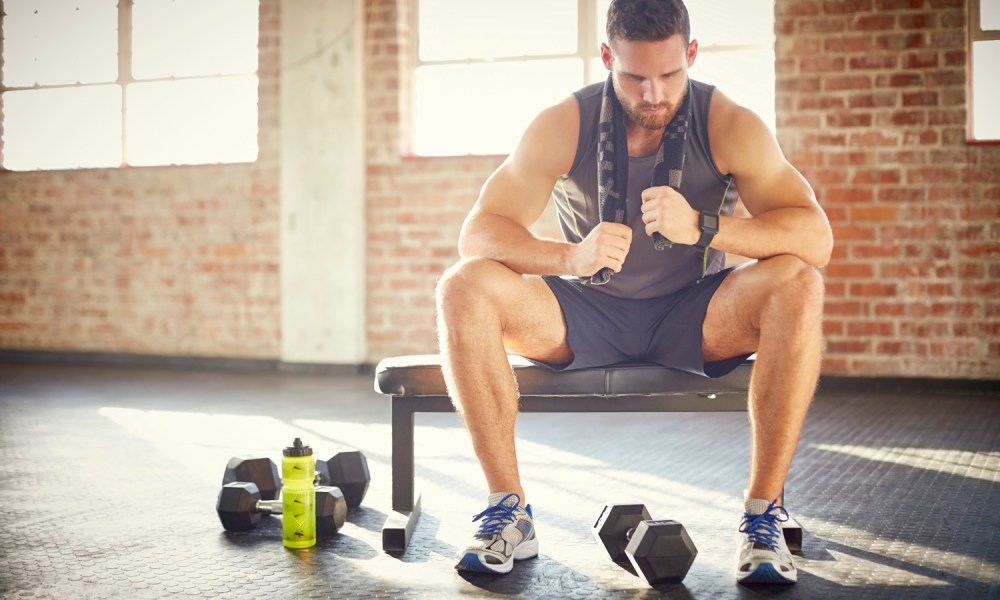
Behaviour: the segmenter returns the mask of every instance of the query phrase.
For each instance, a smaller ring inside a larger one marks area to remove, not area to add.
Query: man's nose
[[[661,83],[651,80],[646,80],[643,92],[643,101],[650,104],[658,104],[664,100],[665,96],[665,91]]]

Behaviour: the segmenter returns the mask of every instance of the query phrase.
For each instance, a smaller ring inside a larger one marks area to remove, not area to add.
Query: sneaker
[[[456,556],[459,562],[455,565],[456,570],[502,574],[509,573],[513,567],[513,561],[532,558],[538,555],[538,542],[535,532],[530,505],[523,507],[519,506],[520,498],[517,494],[494,493],[489,496],[488,506],[484,511],[473,517],[473,522],[481,521],[473,542]]]
[[[736,573],[738,583],[757,583],[792,584],[797,581],[797,572],[782,532],[781,523],[789,519],[787,511],[782,507],[775,505],[775,501],[770,502],[759,499],[747,499],[745,507],[745,513],[739,527],[740,537],[739,559]]]

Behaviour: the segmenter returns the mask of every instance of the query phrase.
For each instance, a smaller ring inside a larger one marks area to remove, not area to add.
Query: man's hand
[[[696,244],[700,238],[699,213],[692,208],[681,194],[668,186],[658,186],[646,189],[642,193],[642,217],[647,235],[651,236],[656,232],[660,233],[672,242],[691,245]]]
[[[632,236],[632,231],[630,227],[624,224],[609,222],[601,222],[580,242],[572,247],[569,256],[569,274],[579,277],[589,277],[606,267],[611,268],[615,273],[620,272],[622,265],[629,250]]]

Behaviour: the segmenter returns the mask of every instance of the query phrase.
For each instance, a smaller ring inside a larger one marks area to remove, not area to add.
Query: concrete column
[[[366,359],[365,312],[365,175],[363,141],[365,120],[362,99],[363,21],[361,0],[285,0],[281,2],[281,122],[281,359],[286,362],[341,364],[358,364]]]

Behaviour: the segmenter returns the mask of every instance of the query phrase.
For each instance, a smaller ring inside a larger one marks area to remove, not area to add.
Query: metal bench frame
[[[510,362],[518,381],[521,412],[730,412],[747,410],[747,391],[753,363],[752,358],[725,376],[714,379],[649,364],[620,365],[569,372],[558,372],[535,365],[520,357],[510,356]],[[375,390],[390,397],[392,450],[392,510],[382,530],[383,550],[390,553],[405,553],[421,510],[421,498],[415,489],[415,414],[422,412],[454,412],[454,406],[447,394],[440,368],[440,357],[435,354],[386,358],[376,367]]]

